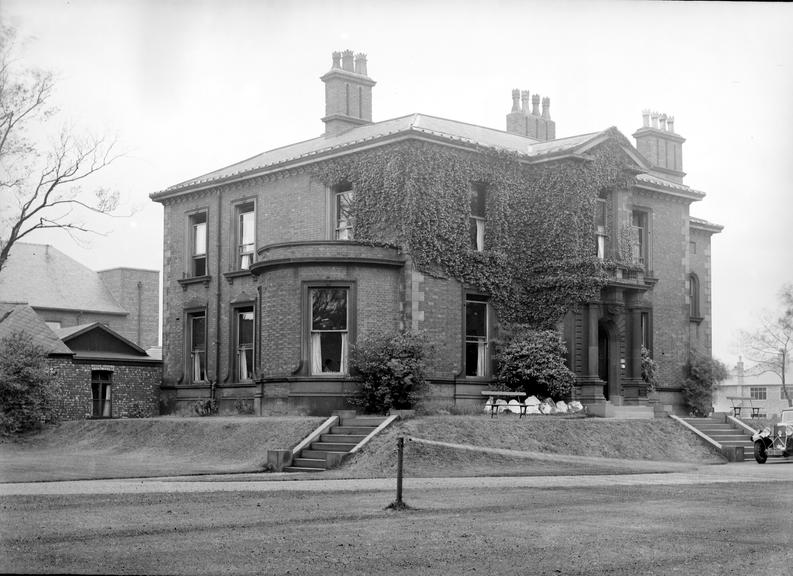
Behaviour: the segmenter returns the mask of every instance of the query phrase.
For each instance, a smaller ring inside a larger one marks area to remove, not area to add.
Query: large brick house
[[[678,407],[685,364],[693,347],[710,351],[710,239],[721,227],[689,216],[689,206],[705,196],[683,183],[682,144],[671,117],[647,112],[632,144],[617,129],[557,139],[548,99],[514,90],[505,131],[419,114],[372,122],[372,87],[364,54],[334,53],[331,69],[322,77],[326,94],[325,133],[317,138],[279,148],[152,194],[164,207],[164,309],[162,409],[167,412],[189,412],[196,402],[215,396],[222,413],[251,408],[257,413],[290,410],[322,415],[345,406],[357,387],[348,365],[350,346],[366,335],[406,328],[424,331],[436,349],[431,364],[430,400],[450,404],[482,403],[480,392],[493,378],[493,356],[497,341],[516,323],[552,324],[565,335],[570,368],[577,374],[574,396],[606,415],[610,406],[647,403],[647,390],[640,377],[641,346],[649,348],[660,365],[662,403]]]

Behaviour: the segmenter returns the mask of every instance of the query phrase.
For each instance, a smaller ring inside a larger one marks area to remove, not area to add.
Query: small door
[[[112,415],[111,394],[112,380],[112,372],[106,371],[92,371],[92,380],[91,384],[92,390],[92,416],[95,418],[110,418]]]

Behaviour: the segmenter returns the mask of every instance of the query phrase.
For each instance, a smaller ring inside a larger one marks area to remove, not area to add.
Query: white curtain
[[[477,352],[477,371],[476,376],[484,376],[486,375],[487,349],[487,342],[479,342]]]
[[[476,234],[477,250],[484,250],[485,234],[485,219],[476,219]]]
[[[348,348],[347,339],[347,334],[345,333],[341,335],[341,348],[340,371],[341,374],[346,374],[348,370],[347,367],[347,346]]]
[[[248,372],[248,350],[243,349],[238,351],[239,375],[240,381],[248,380],[250,376]]]
[[[316,332],[311,334],[311,374],[322,374],[322,361],[321,338],[321,333]]]
[[[193,352],[193,381],[203,381],[202,368],[202,360],[200,352]]]
[[[107,384],[109,385],[105,385],[105,394],[103,411],[102,416],[105,417],[111,417],[111,385]]]

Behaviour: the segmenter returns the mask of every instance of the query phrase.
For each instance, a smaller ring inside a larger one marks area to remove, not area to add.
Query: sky
[[[793,137],[793,4],[778,3],[456,0],[298,1],[208,0],[0,0],[0,20],[17,28],[23,63],[55,72],[57,81],[52,101],[60,110],[55,119],[77,133],[115,137],[123,156],[84,185],[85,194],[100,186],[119,190],[124,218],[85,219],[104,235],[84,236],[79,242],[62,233],[42,232],[26,240],[50,244],[97,271],[118,266],[162,269],[162,208],[148,194],[270,149],[319,136],[323,132],[324,88],[319,77],[330,69],[332,51],[348,49],[368,54],[368,75],[378,82],[373,91],[373,118],[378,121],[418,112],[503,130],[511,105],[511,89],[518,88],[549,97],[558,138],[616,127],[631,140],[645,108],[675,116],[675,131],[686,138],[682,153],[687,185],[708,195],[691,207],[692,215],[726,226],[712,242],[714,355],[731,366],[739,358],[738,331],[755,329],[760,312],[778,309],[777,295],[783,283],[793,282]]]

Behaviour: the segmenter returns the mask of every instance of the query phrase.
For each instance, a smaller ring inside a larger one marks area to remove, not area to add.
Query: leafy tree
[[[570,396],[575,379],[574,373],[565,365],[566,349],[558,332],[551,330],[538,330],[524,329],[518,331],[497,354],[497,382],[506,386],[512,390],[522,390],[528,394],[559,400]]]
[[[22,432],[38,428],[43,421],[53,420],[50,383],[51,375],[46,364],[46,352],[34,343],[30,335],[23,333],[15,333],[0,340],[0,430],[4,434]]]
[[[782,287],[779,295],[782,306],[779,316],[774,318],[765,312],[759,316],[761,327],[753,332],[742,332],[741,336],[742,350],[747,359],[755,364],[746,371],[753,376],[772,372],[778,376],[782,385],[782,393],[787,401],[789,406],[793,406],[793,395],[787,383],[788,376],[787,368],[793,349],[793,284],[787,284]]]
[[[427,358],[431,350],[423,334],[410,331],[403,331],[396,334],[383,335],[377,334],[360,340],[352,349],[350,364],[361,378],[361,393],[351,401],[368,413],[387,413],[389,409],[409,409],[415,406],[425,385],[425,374]]]
[[[712,406],[712,394],[715,387],[722,381],[729,377],[729,371],[723,363],[707,354],[695,350],[691,355],[687,367],[688,375],[683,384],[683,392],[686,403],[695,416],[706,416],[710,413]]]
[[[55,82],[51,73],[19,65],[16,55],[14,29],[0,24],[0,272],[14,243],[36,230],[57,228],[69,233],[93,231],[78,218],[80,213],[111,214],[118,205],[118,193],[104,189],[97,189],[92,196],[81,194],[79,183],[116,160],[113,143],[101,138],[80,138],[63,128],[53,144],[46,146],[37,142],[35,136],[47,131],[55,111],[49,104]]]

